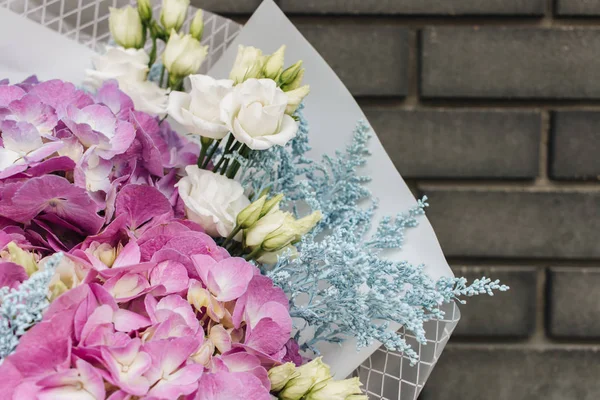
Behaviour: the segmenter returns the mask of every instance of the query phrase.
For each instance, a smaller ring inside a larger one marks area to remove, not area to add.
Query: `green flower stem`
[[[164,64],[163,63],[161,70],[160,80],[159,83],[159,87],[163,88],[164,77],[165,79],[165,73],[166,69]]]
[[[226,247],[241,230],[243,228],[239,225],[236,225],[236,226],[233,231],[229,234],[225,240],[222,245],[222,247]]]
[[[198,167],[201,168],[204,163],[208,148],[209,148],[211,143],[207,143],[203,141],[201,143],[201,149],[197,163]]]
[[[215,143],[208,153],[201,167],[199,168],[206,169],[208,165],[212,159],[216,151],[219,148],[221,141],[220,139],[215,142]]]
[[[152,48],[149,57],[149,61],[148,68],[151,69],[151,68],[155,62],[157,57],[157,38],[151,30],[152,40]]]
[[[234,161],[228,171],[226,176],[231,179],[235,177],[241,166],[239,162],[240,161],[235,160]],[[246,145],[245,144],[239,149],[239,153],[243,158],[247,158],[250,153],[251,149]]]
[[[256,259],[260,257],[260,256],[263,252],[262,248],[259,246],[258,246],[249,254],[244,257],[245,260],[248,261]]]

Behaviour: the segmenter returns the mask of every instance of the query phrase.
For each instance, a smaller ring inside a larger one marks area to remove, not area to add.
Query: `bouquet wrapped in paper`
[[[460,317],[454,299],[508,288],[486,278],[468,284],[452,274],[425,214],[428,199],[415,200],[377,139],[357,104],[333,71],[270,0],[264,2],[244,27],[218,16],[193,9],[186,0],[122,2],[30,1],[0,2],[0,28],[2,48],[15,56],[0,62],[0,116],[0,396],[11,399],[334,399],[416,399]]]

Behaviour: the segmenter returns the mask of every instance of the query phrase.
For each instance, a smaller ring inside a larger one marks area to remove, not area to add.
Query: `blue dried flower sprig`
[[[44,270],[37,272],[24,282],[17,288],[10,289],[7,287],[0,288],[0,363],[4,358],[13,353],[19,342],[20,337],[24,335],[27,330],[42,320],[43,313],[49,305],[48,298],[48,287],[58,265],[62,257],[62,253],[57,253],[50,258],[45,265]]]
[[[360,121],[345,152],[336,152],[335,157],[325,156],[320,163],[307,159],[309,127],[300,107],[297,116],[301,126],[297,136],[286,148],[275,147],[267,151],[255,153],[248,162],[243,184],[259,194],[268,186],[275,193],[284,193],[294,211],[300,204],[307,204],[314,210],[319,210],[324,214],[321,223],[298,244],[299,255],[293,259],[288,255],[282,255],[274,267],[264,272],[289,295],[292,317],[304,320],[296,336],[303,348],[318,352],[316,345],[322,341],[338,343],[349,337],[356,337],[359,348],[371,345],[375,340],[383,343],[388,349],[403,352],[415,363],[419,356],[406,341],[402,334],[390,330],[389,322],[399,323],[421,343],[426,344],[424,322],[444,316],[439,306],[460,297],[508,290],[508,287],[484,277],[468,286],[465,278],[442,278],[436,283],[425,273],[424,266],[388,260],[381,254],[384,249],[402,248],[405,238],[405,230],[418,225],[418,220],[428,205],[425,197],[407,212],[381,219],[374,234],[369,236],[377,203],[365,185],[370,179],[359,174],[358,169],[366,164],[369,155],[368,146],[371,130],[366,123]],[[308,339],[300,332],[310,326],[314,332]]]

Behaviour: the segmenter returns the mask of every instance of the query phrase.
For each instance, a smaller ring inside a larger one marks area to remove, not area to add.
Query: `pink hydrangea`
[[[119,90],[116,82],[108,81],[94,96],[78,89],[71,83],[55,80],[40,83],[33,77],[18,85],[0,84],[0,229],[5,232],[9,229],[21,229],[27,245],[34,247],[44,255],[57,251],[67,251],[79,246],[89,235],[97,235],[114,221],[117,194],[130,184],[138,184],[157,189],[167,199],[166,204],[174,215],[183,216],[183,207],[175,188],[181,170],[197,159],[199,148],[173,131],[167,122],[159,123],[159,118],[134,110],[132,100]]]

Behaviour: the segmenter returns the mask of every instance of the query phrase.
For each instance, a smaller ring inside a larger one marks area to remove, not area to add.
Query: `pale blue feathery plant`
[[[322,212],[323,218],[319,225],[298,244],[298,255],[294,258],[288,254],[280,257],[276,265],[264,271],[290,298],[291,316],[303,321],[296,336],[303,349],[318,352],[316,345],[322,341],[338,343],[354,336],[360,349],[378,341],[389,349],[402,352],[414,362],[418,361],[418,355],[407,342],[403,335],[390,329],[390,322],[398,323],[415,336],[419,342],[426,344],[424,322],[444,317],[439,306],[464,296],[483,294],[493,295],[493,290],[506,291],[509,287],[487,278],[478,279],[469,286],[464,278],[443,278],[435,282],[424,272],[424,266],[388,260],[382,253],[387,249],[400,249],[404,242],[406,229],[415,227],[427,206],[427,198],[418,201],[416,206],[404,213],[380,219],[375,234],[369,235],[373,223],[377,201],[365,185],[370,179],[359,174],[359,168],[365,165],[369,156],[368,143],[372,130],[364,121],[358,123],[351,142],[344,151],[337,151],[334,156],[324,156],[321,162],[312,161],[305,155],[310,149],[308,142],[309,130],[301,108],[297,114],[300,127],[297,137],[286,147],[274,147],[267,151],[257,152],[246,162],[242,182],[245,187],[251,187],[256,195],[269,187],[272,193],[284,193],[289,206],[297,213],[302,204]],[[308,326],[315,332],[307,338],[300,333]]]
[[[9,289],[8,287],[0,288],[0,364],[4,358],[13,353],[19,342],[20,337],[24,335],[31,327],[42,320],[43,314],[49,305],[48,296],[49,285],[57,267],[62,257],[62,253],[56,253],[47,262],[44,269],[35,273],[27,280],[22,283],[16,288]]]

